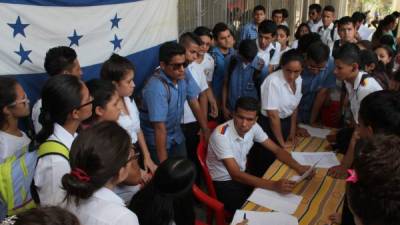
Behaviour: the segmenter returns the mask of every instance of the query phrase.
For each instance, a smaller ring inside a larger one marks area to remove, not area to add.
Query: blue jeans
[[[168,158],[187,158],[187,154],[185,142],[184,140],[183,142],[179,144],[175,143],[169,148],[167,150]],[[154,163],[158,164],[156,165],[160,164],[160,161],[159,161],[156,148],[152,146],[148,146],[150,155]]]

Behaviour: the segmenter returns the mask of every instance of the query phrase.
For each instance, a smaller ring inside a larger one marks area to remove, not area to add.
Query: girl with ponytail
[[[42,144],[39,148],[39,158],[34,177],[34,181],[38,197],[37,201],[44,205],[57,205],[61,203],[64,197],[64,193],[61,188],[61,177],[65,174],[70,172],[68,160],[68,152],[77,134],[76,132],[81,122],[91,116],[92,108],[92,99],[85,84],[76,77],[69,75],[56,75],[48,80],[45,84],[42,90],[42,107],[39,119],[43,127],[37,136],[37,141]],[[55,151],[55,149],[60,149],[66,154],[60,154],[59,150]],[[45,154],[41,153],[48,152]]]
[[[62,185],[66,192],[66,208],[78,217],[82,224],[89,225],[139,225],[136,215],[125,207],[123,200],[113,192],[114,188],[128,178],[129,175],[133,177],[129,180],[134,180],[138,184],[141,179],[139,166],[137,160],[139,155],[132,146],[129,134],[115,122],[105,121],[97,124],[81,132],[72,145],[70,153],[70,162],[71,172],[63,176],[62,181]]]

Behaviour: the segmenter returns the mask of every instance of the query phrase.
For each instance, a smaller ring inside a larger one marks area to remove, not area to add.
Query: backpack
[[[40,145],[38,151],[28,151],[27,147],[7,158],[2,162],[0,164],[0,221],[7,216],[14,215],[21,212],[35,207],[39,203],[38,198],[36,202],[37,193],[33,188],[33,178],[38,160],[42,157],[53,154],[60,155],[69,160],[69,151],[67,147],[58,141],[51,141],[49,140]]]

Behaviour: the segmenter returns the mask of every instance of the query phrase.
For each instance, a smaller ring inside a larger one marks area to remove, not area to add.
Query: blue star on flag
[[[119,23],[118,25],[119,21],[123,18],[118,18],[117,13],[116,13],[114,18],[110,20],[112,24],[112,25],[111,29],[115,28],[113,27],[119,28]]]
[[[114,37],[114,40],[109,41],[114,45],[114,51],[118,48],[122,49],[121,48],[121,43],[123,39],[122,38],[120,39],[119,40],[116,34]]]
[[[31,24],[23,24],[21,21],[20,16],[18,16],[16,21],[15,24],[8,23],[9,26],[14,30],[13,33],[13,37],[15,38],[17,34],[21,34],[22,36],[26,37],[25,34],[24,29]]]
[[[26,60],[32,63],[31,59],[29,58],[29,54],[33,51],[31,50],[24,50],[24,49],[21,43],[20,44],[19,51],[13,51],[22,58],[20,60],[20,65],[24,63]]]
[[[70,43],[69,47],[73,46],[71,45],[75,45],[79,46],[79,40],[84,36],[82,35],[78,35],[75,29],[74,28],[74,32],[72,36],[68,36],[68,40],[69,38],[71,42]]]

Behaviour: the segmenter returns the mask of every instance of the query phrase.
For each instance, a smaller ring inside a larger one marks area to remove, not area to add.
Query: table
[[[299,221],[299,225],[321,225],[330,224],[329,217],[332,214],[336,212],[342,212],[345,190],[345,181],[340,179],[334,179],[326,175],[328,169],[317,168],[316,175],[310,180],[304,181],[297,185],[292,193],[303,196],[303,198],[299,206],[293,216],[297,217]],[[295,151],[300,152],[320,152],[327,151],[329,145],[327,141],[323,139],[312,137],[300,139]],[[277,160],[276,160],[264,174],[263,178],[273,180],[278,180],[282,178],[286,178],[288,179],[297,173],[284,164]],[[271,211],[271,210],[247,201],[242,208],[243,210],[258,211]],[[343,155],[341,154],[337,154],[339,161],[342,159]]]

